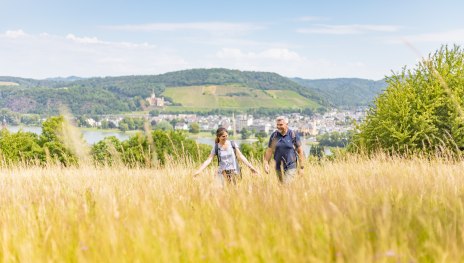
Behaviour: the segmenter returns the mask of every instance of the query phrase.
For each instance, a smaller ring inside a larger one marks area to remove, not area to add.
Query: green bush
[[[415,69],[411,70],[404,68],[401,73],[394,74],[386,79],[388,86],[385,92],[376,99],[375,104],[369,111],[366,120],[358,127],[359,133],[355,134],[349,148],[353,151],[361,151],[369,154],[380,151],[392,154],[409,155],[418,154],[433,155],[447,153],[460,154],[460,149],[464,149],[464,118],[462,109],[464,96],[464,51],[458,46],[453,47],[443,46],[425,60],[419,63]]]
[[[247,159],[249,159],[262,160],[264,153],[267,148],[267,145],[266,138],[260,137],[258,137],[258,141],[251,143],[253,144],[242,143],[240,146],[240,150]]]
[[[24,164],[44,164],[50,161],[53,162],[58,162],[66,166],[78,164],[78,159],[74,153],[66,146],[63,134],[65,122],[64,118],[61,116],[56,116],[48,119],[42,123],[42,132],[40,136],[33,133],[20,131],[16,133],[11,133],[5,129],[0,132],[0,150],[3,165],[8,165],[21,163]]]
[[[122,142],[114,137],[109,137],[93,145],[90,152],[95,164],[100,165],[111,165],[122,162],[124,164],[131,167],[151,167],[154,165],[165,165],[168,159],[175,161],[185,161],[197,164],[206,159],[211,150],[210,146],[196,143],[194,140],[187,138],[186,132],[155,130],[148,136],[142,133],[138,133],[127,140]],[[66,166],[79,164],[79,157],[76,156],[76,150],[69,149],[70,143],[65,140],[70,140],[64,136],[65,125],[68,125],[62,115],[50,118],[43,122],[42,127],[42,133],[40,136],[33,133],[23,132],[11,133],[6,129],[0,131],[0,156],[1,165],[8,165],[20,163],[25,164],[45,164],[48,162],[57,162]]]
[[[96,164],[100,164],[111,165],[120,161],[126,165],[132,167],[149,167],[158,165],[162,166],[166,164],[168,159],[175,161],[187,160],[195,163],[199,163],[205,159],[210,153],[211,147],[203,144],[197,144],[193,139],[188,139],[185,133],[177,131],[171,131],[155,130],[151,134],[151,139],[142,133],[138,133],[126,141],[120,142],[116,137],[109,137],[93,145],[91,153]]]
[[[91,154],[93,158],[95,163],[101,165],[111,165],[115,164],[119,160],[121,160],[121,153],[123,149],[122,144],[115,136],[110,136],[94,144],[91,150]]]
[[[74,165],[78,163],[78,159],[74,153],[65,145],[64,130],[64,125],[70,125],[65,122],[64,116],[55,116],[49,118],[42,123],[42,133],[39,138],[39,145],[44,149],[47,159],[51,158],[52,160],[56,160],[65,166]]]
[[[337,132],[327,133],[317,136],[317,142],[318,140],[320,146],[337,147],[346,147],[348,144],[352,136],[352,132],[350,131],[348,132]]]
[[[25,132],[19,131],[15,133],[11,133],[5,129],[0,132],[0,148],[2,160],[8,164],[15,164],[22,163],[26,164],[37,163],[41,163],[45,160],[43,148],[38,144],[38,135],[30,132]]]

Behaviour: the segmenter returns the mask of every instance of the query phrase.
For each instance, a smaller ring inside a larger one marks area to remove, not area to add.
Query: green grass
[[[250,108],[299,108],[314,107],[319,106],[314,102],[307,99],[293,91],[285,90],[270,90],[266,91],[253,89],[246,87],[234,85],[220,86],[215,86],[212,85],[208,86],[173,87],[166,88],[166,91],[161,95],[173,98],[174,102],[182,104],[185,108],[200,109],[206,108],[209,109],[222,108],[231,109],[235,108],[239,109]],[[245,96],[230,96],[234,93],[238,93],[249,94]]]

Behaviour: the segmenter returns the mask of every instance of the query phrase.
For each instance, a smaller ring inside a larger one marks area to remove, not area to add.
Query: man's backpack
[[[237,155],[236,150],[236,143],[234,141],[230,141],[232,148],[233,148],[236,162],[236,166],[237,173],[241,174],[240,173],[240,166],[239,164]],[[218,161],[218,165],[220,164],[220,160],[219,149],[218,143],[215,143],[215,149],[214,147],[215,154],[217,157]]]

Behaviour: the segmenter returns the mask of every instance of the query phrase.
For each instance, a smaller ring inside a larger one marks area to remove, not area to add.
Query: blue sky
[[[443,44],[464,44],[464,1],[452,0],[434,1],[398,0],[384,1],[246,1],[239,0],[231,1],[132,1],[112,0],[50,1],[0,0],[2,15],[0,22],[0,75],[38,78],[74,76],[88,77],[96,76],[148,75],[193,68],[214,68],[219,67],[232,69],[275,72],[284,76],[312,79],[347,77],[354,77],[378,80],[405,66],[413,68],[422,57],[438,49]]]

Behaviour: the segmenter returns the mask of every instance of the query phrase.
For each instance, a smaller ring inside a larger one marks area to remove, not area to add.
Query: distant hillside
[[[314,101],[319,104],[324,105],[324,101],[318,94],[287,78],[274,73],[264,72],[254,72],[224,69],[195,69],[172,72],[159,75],[135,76],[110,77],[102,78],[94,78],[86,79],[74,82],[74,85],[94,87],[99,87],[110,90],[113,92],[131,96],[144,96],[153,89],[158,93],[163,92],[166,87],[196,86],[203,85],[218,85],[239,84],[248,87],[261,90],[292,90],[309,99]]]
[[[306,98],[294,91],[288,90],[264,90],[251,88],[243,85],[233,84],[227,85],[210,85],[198,86],[168,87],[162,95],[174,98],[174,102],[182,104],[185,107],[196,109],[202,108],[217,109],[215,108],[228,109],[274,108],[301,109],[309,108],[314,109],[321,106],[311,100]]]
[[[366,106],[371,105],[375,98],[386,89],[387,85],[384,80],[375,81],[371,80],[355,78],[320,79],[316,80],[310,80],[298,78],[293,78],[292,80],[316,93],[327,101],[332,105],[336,107],[347,107]]]
[[[80,77],[74,76],[70,76],[68,77],[61,77],[49,78],[45,79],[50,81],[65,82],[70,82],[78,80],[80,80],[85,79]]]
[[[386,88],[386,84],[383,80],[377,81],[363,79],[349,78],[311,80],[298,78],[290,79],[274,73],[264,72],[253,72],[223,69],[192,69],[157,75],[87,78],[83,79],[78,77],[58,78],[53,78],[42,80],[12,77],[0,77],[0,108],[7,108],[14,111],[26,113],[56,113],[59,105],[67,105],[74,114],[97,114],[116,113],[140,110],[146,106],[144,99],[154,91],[158,95],[163,94],[170,101],[195,110],[201,108],[211,108],[210,105],[220,108],[235,108],[240,109],[265,107],[272,108],[292,108],[307,107],[312,109],[323,108],[328,106],[345,107],[366,106],[371,104],[376,96]],[[198,87],[207,87],[218,86],[231,90],[221,95],[205,95],[194,93]],[[286,92],[281,92],[278,98],[270,96],[262,97],[262,94],[276,94],[278,90]],[[205,99],[211,103],[207,104],[197,104]]]
[[[25,88],[44,87],[58,87],[62,85],[61,81],[58,81],[50,79],[41,80],[26,78],[15,77],[5,76],[0,76],[0,82],[8,82],[15,83],[20,86]]]
[[[283,99],[282,97],[262,103],[252,100],[249,105],[238,99],[233,90],[219,99],[226,99],[224,104],[219,103],[217,107],[227,107],[230,103],[240,105],[236,108],[246,107],[255,108],[259,104],[270,108],[281,107],[293,108],[308,105],[311,109],[324,108],[327,103],[315,92],[289,79],[274,73],[262,72],[244,72],[236,70],[220,69],[192,69],[157,75],[111,77],[79,79],[74,80],[70,79],[53,79],[39,80],[10,77],[0,77],[0,81],[9,83],[9,86],[0,86],[0,107],[26,113],[56,113],[59,104],[67,105],[74,114],[101,114],[140,110],[146,107],[144,98],[149,96],[153,90],[158,95],[164,92],[167,87],[182,87],[215,85],[224,86],[237,85],[246,88],[252,93],[259,90],[277,94],[276,91],[289,91],[285,96],[297,96],[304,98],[301,103],[291,103],[292,99]],[[166,93],[167,99],[176,103],[182,103],[176,96],[177,92],[172,94]],[[17,83],[19,86],[11,86],[11,83]]]

